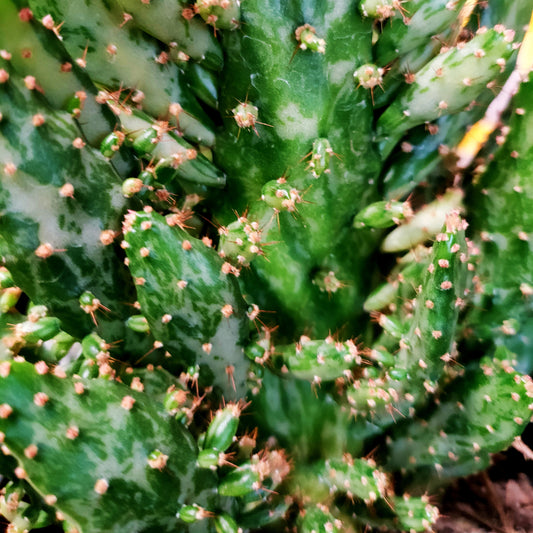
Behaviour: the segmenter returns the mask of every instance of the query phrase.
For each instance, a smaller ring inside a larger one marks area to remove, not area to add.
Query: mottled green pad
[[[144,110],[158,118],[164,119],[168,116],[170,103],[179,102],[186,111],[180,118],[180,126],[190,138],[211,144],[214,138],[208,119],[196,100],[187,88],[184,78],[177,65],[171,62],[161,63],[156,61],[160,53],[160,47],[141,32],[130,25],[124,23],[123,12],[116,2],[106,2],[102,0],[92,0],[90,4],[79,0],[56,0],[52,2],[45,0],[31,0],[29,3],[36,17],[41,19],[49,14],[56,25],[62,22],[61,35],[63,44],[73,59],[84,58],[86,70],[93,81],[111,91],[141,91],[144,96],[142,103]]]
[[[511,365],[512,354],[502,348],[493,359],[484,356],[479,365],[467,370],[466,375],[450,385],[437,406],[422,419],[400,425],[394,433],[388,447],[389,456],[387,468],[394,470],[404,469],[420,472],[419,481],[427,475],[443,480],[458,476],[464,476],[487,467],[490,454],[503,451],[521,434],[531,415],[531,399],[533,395],[533,386],[530,378],[515,372]]]
[[[512,45],[514,33],[507,33],[504,28],[498,30],[482,28],[475,37],[466,44],[452,48],[437,56],[416,74],[415,81],[401,92],[380,118],[377,125],[378,135],[382,140],[381,149],[384,156],[388,155],[404,132],[417,125],[434,120],[443,115],[460,111],[467,107],[483,90],[488,82],[496,78],[503,68],[497,62],[502,59],[504,64],[511,57],[513,50]]]
[[[342,521],[331,514],[325,506],[308,506],[303,511],[299,520],[299,530],[302,533],[341,533],[343,530],[343,525]]]
[[[518,356],[521,370],[528,374],[533,368],[532,348],[533,342],[533,257],[531,249],[531,240],[533,233],[533,183],[531,179],[533,172],[533,80],[523,84],[513,103],[513,113],[509,122],[510,131],[504,145],[496,154],[494,160],[474,188],[469,199],[472,206],[472,223],[477,233],[481,254],[478,272],[480,281],[475,299],[476,306],[469,315],[469,322],[474,328],[470,341],[481,339],[488,343],[504,344]]]
[[[284,346],[276,346],[274,353],[275,366],[283,372],[298,379],[313,381],[318,384],[322,381],[333,380],[346,374],[350,375],[351,368],[365,364],[354,342],[350,340],[346,342],[335,342],[331,337],[325,340],[312,340],[302,337],[298,343]]]
[[[132,16],[132,22],[147,33],[167,44],[177,43],[179,50],[184,52],[196,61],[201,61],[209,68],[220,70],[223,63],[222,53],[219,44],[207,26],[198,17],[188,20],[182,15],[183,9],[190,6],[185,0],[160,0],[156,2],[140,2],[136,0],[118,0],[125,13]]]
[[[2,213],[0,221],[0,251],[16,282],[36,304],[46,304],[51,314],[61,319],[64,331],[81,336],[91,331],[97,321],[101,328],[101,334],[109,341],[124,338],[124,327],[119,318],[130,313],[127,302],[132,300],[133,287],[126,269],[117,259],[113,244],[105,246],[101,239],[104,230],[113,236],[118,234],[125,201],[120,191],[120,179],[113,169],[96,150],[84,144],[74,120],[67,113],[51,110],[35,91],[28,90],[12,72],[9,81],[0,85],[0,105],[3,117],[0,123],[0,206]],[[91,291],[110,312],[95,309],[94,318],[80,308],[79,298],[85,290]],[[40,121],[35,125],[36,115]]]
[[[126,216],[125,235],[130,269],[136,281],[141,310],[147,319],[154,337],[163,343],[174,359],[174,366],[194,364],[208,365],[214,375],[215,382],[222,387],[227,398],[243,393],[246,374],[246,360],[241,346],[248,334],[248,320],[245,313],[245,306],[234,277],[222,271],[223,261],[215,251],[177,226],[171,227],[167,221],[172,222],[172,214],[167,219],[155,213],[132,213]],[[229,365],[234,367],[233,377],[235,388],[227,372]]]
[[[11,54],[10,64],[22,77],[33,76],[39,89],[54,108],[65,110],[77,92],[81,91],[87,97],[79,109],[80,113],[77,117],[83,126],[83,131],[89,143],[97,145],[104,135],[114,128],[116,121],[109,109],[97,103],[95,97],[97,90],[88,76],[68,55],[61,43],[52,32],[48,31],[37,20],[23,21],[19,16],[19,10],[28,4],[23,0],[0,0],[0,48]]]
[[[228,175],[227,203],[215,207],[217,220],[227,225],[236,209],[241,216],[248,207],[251,215],[266,183],[284,176],[291,185],[302,192],[302,202],[298,203],[294,212],[281,212],[266,236],[265,256],[256,258],[251,267],[252,273],[241,277],[246,292],[264,309],[275,309],[282,334],[292,331],[292,340],[303,333],[321,337],[344,325],[361,311],[361,293],[365,287],[366,262],[363,258],[371,249],[368,236],[348,230],[352,218],[359,208],[375,198],[379,160],[372,140],[372,110],[370,92],[362,88],[357,89],[353,77],[354,69],[371,60],[371,23],[360,18],[353,1],[336,1],[334,10],[328,5],[307,0],[283,3],[248,0],[241,5],[242,27],[222,37],[227,53],[226,66],[221,81],[220,111],[224,119],[224,128],[218,136],[215,148],[215,161]],[[326,40],[325,53],[299,48],[295,32],[305,24],[315,28],[317,38]],[[239,127],[233,112],[239,102],[257,108],[258,117],[254,127]],[[328,293],[313,282],[320,271],[333,272],[344,285],[338,291]],[[326,145],[332,153],[321,153]]]
[[[56,507],[85,533],[123,532],[186,531],[179,523],[175,515],[181,504],[194,502],[203,503],[212,495],[212,479],[207,471],[195,471],[196,449],[194,441],[185,429],[145,395],[118,383],[100,379],[77,381],[83,385],[83,391],[75,392],[75,380],[38,374],[32,364],[12,362],[8,376],[0,379],[0,402],[4,416],[8,404],[13,412],[0,419],[0,429],[3,433],[5,443],[26,473],[31,483],[43,496],[54,495],[57,499]],[[165,465],[154,469],[148,462],[149,453],[158,450],[169,457]],[[49,398],[45,403],[43,393]]]

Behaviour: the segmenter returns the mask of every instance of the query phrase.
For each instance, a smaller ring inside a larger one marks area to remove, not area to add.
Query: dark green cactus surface
[[[520,442],[533,410],[533,186],[533,25],[530,1],[412,0],[95,0],[0,0],[0,512],[10,533],[23,533],[47,527],[67,533],[184,533],[431,531],[439,517],[438,501],[450,481],[488,468],[492,455]]]

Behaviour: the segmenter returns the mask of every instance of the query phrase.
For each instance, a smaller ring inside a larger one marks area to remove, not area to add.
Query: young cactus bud
[[[102,140],[100,147],[100,152],[107,158],[111,158],[119,150],[121,146],[124,141],[125,137],[124,133],[117,131],[111,133]]]
[[[303,50],[307,50],[308,49],[314,52],[325,54],[326,42],[324,39],[317,37],[315,28],[308,24],[304,24],[303,26],[298,27],[295,31],[295,38],[299,44],[299,48]]]
[[[214,519],[215,528],[217,533],[242,533],[242,529],[238,527],[237,523],[235,521],[230,515],[224,513],[217,516]]]
[[[327,138],[319,138],[313,142],[311,156],[308,166],[311,170],[314,177],[317,178],[324,173],[330,172],[330,158],[334,153],[330,143]]]
[[[15,336],[29,344],[34,344],[41,341],[45,341],[52,338],[60,332],[60,320],[55,317],[44,317],[35,322],[28,321],[17,324],[14,329]]]
[[[366,226],[374,228],[387,228],[399,223],[401,220],[412,217],[412,210],[409,202],[387,201],[378,201],[368,206],[358,213],[354,220],[354,227],[361,228]]]
[[[200,450],[197,461],[200,468],[212,469],[216,469],[219,464],[220,453],[218,450],[211,448],[208,449]]]
[[[255,125],[257,121],[258,117],[258,108],[250,103],[245,102],[243,103],[239,103],[236,107],[232,109],[233,118],[234,118],[239,128],[251,128],[255,130]]]
[[[95,333],[92,333],[83,338],[81,343],[82,345],[82,352],[85,357],[92,359],[97,359],[98,356],[103,353],[107,353],[108,346],[106,342],[99,336]]]
[[[251,493],[257,490],[261,487],[261,482],[259,474],[251,463],[247,463],[230,472],[219,484],[219,493],[223,496],[241,497]]]
[[[9,288],[14,286],[14,282],[10,272],[4,267],[0,267],[0,289],[4,289]]]
[[[20,288],[16,287],[9,287],[1,292],[0,297],[0,314],[6,313],[16,305],[19,299],[22,292]]]
[[[159,449],[154,450],[148,455],[147,462],[150,468],[156,469],[160,471],[164,469],[166,465],[168,460],[168,456],[161,452]]]
[[[226,259],[247,267],[253,259],[262,253],[262,231],[257,221],[251,221],[244,217],[240,217],[235,221],[224,228],[220,228],[219,233],[221,236],[219,248],[219,254]]]
[[[198,0],[194,7],[195,11],[203,18],[206,23],[211,25],[217,29],[230,30],[237,29],[240,15],[240,0]]]
[[[354,79],[358,86],[362,86],[366,89],[372,89],[377,86],[382,86],[383,80],[384,69],[377,66],[373,64],[364,64],[357,69],[354,73]]]
[[[312,281],[321,291],[326,292],[330,294],[334,293],[343,288],[345,284],[337,278],[335,272],[326,269],[322,269],[316,273]]]
[[[87,313],[94,312],[99,308],[100,302],[91,292],[87,291],[82,293],[79,299],[80,307]]]
[[[28,320],[34,322],[38,320],[47,316],[48,314],[48,310],[46,306],[42,305],[38,305],[30,304],[27,311],[27,316]]]
[[[125,197],[129,198],[140,192],[144,186],[142,179],[130,177],[123,181],[122,186],[122,192]]]
[[[405,0],[364,0],[360,5],[360,9],[363,16],[373,18],[379,21],[382,21],[393,16],[396,10],[403,12],[401,5]]]
[[[77,117],[80,115],[83,104],[83,102],[79,95],[76,94],[69,99],[67,103],[65,108],[67,112],[71,114],[72,116]]]
[[[132,145],[137,154],[142,155],[150,154],[154,150],[156,146],[159,141],[159,135],[157,131],[152,127],[146,128],[146,130],[136,137]]]
[[[210,513],[196,504],[191,505],[186,505],[182,506],[176,516],[185,523],[192,524],[205,519],[211,516],[211,513]]]
[[[224,451],[231,445],[236,434],[243,405],[239,403],[233,404],[231,403],[222,409],[217,411],[207,430],[204,445],[204,449],[212,448],[217,450]]]
[[[149,325],[146,318],[142,315],[133,315],[127,319],[126,324],[129,328],[136,332],[141,333],[145,333],[149,332]]]
[[[280,178],[280,179],[267,182],[262,188],[261,199],[268,205],[278,211],[287,211],[292,212],[296,211],[296,204],[302,202],[300,191],[287,184],[284,178]]]
[[[179,388],[171,387],[167,392],[164,401],[164,406],[166,411],[172,414],[178,415],[181,409],[185,404],[187,400],[188,395],[188,391]]]
[[[401,323],[399,319],[393,316],[386,315],[382,313],[376,312],[371,312],[372,317],[383,329],[386,333],[397,339],[402,339],[408,330],[408,326],[406,327]]]

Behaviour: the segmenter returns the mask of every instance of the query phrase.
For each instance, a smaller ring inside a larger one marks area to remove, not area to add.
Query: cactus
[[[492,454],[506,449],[522,434],[533,409],[531,301],[531,145],[533,20],[524,32],[531,6],[524,0],[509,8],[500,0],[482,6],[470,1],[414,0],[342,0],[337,2],[232,0],[160,1],[0,0],[0,448],[0,513],[17,533],[49,526],[68,533],[167,531],[233,533],[251,531],[428,531],[438,519],[438,498],[449,481],[489,467]]]

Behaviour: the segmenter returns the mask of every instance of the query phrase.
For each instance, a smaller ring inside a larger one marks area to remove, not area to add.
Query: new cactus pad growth
[[[516,442],[529,422],[533,405],[533,255],[533,191],[529,183],[533,169],[533,26],[530,2],[435,0],[360,0],[276,2],[272,0],[117,0],[0,0],[0,511],[11,533],[24,533],[47,526],[66,533],[181,531],[185,533],[431,531],[439,517],[438,501],[450,481],[488,468],[492,456]]]

